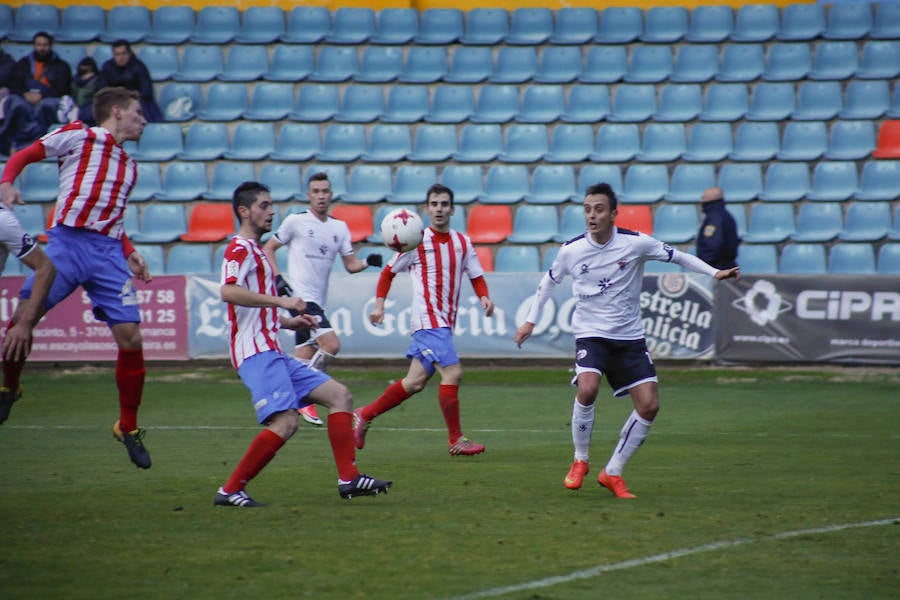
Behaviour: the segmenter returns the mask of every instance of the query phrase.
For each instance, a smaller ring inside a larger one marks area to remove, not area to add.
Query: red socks
[[[360,414],[364,420],[369,421],[395,407],[411,396],[402,386],[402,380],[398,380],[386,388],[382,395],[370,404],[362,408]]]
[[[439,402],[445,421],[448,431],[449,443],[453,445],[462,435],[460,422],[458,392],[459,385],[440,384],[439,389]]]
[[[348,482],[360,475],[355,463],[355,445],[352,427],[352,415],[348,412],[338,412],[327,415],[327,430],[340,480]]]
[[[279,435],[268,429],[264,429],[255,437],[247,451],[223,488],[228,495],[244,490],[246,484],[256,476],[274,457],[285,442]]]
[[[115,375],[119,393],[120,415],[120,429],[124,432],[130,432],[137,429],[137,412],[141,403],[145,374],[143,350],[126,350],[120,349],[118,355]]]

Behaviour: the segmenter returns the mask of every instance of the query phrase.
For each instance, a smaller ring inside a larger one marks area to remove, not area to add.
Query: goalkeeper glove
[[[381,267],[383,263],[383,257],[379,254],[371,254],[366,257],[366,263],[370,266],[377,267]]]
[[[276,289],[279,296],[283,296],[288,297],[293,296],[293,290],[286,280],[282,277],[281,273],[275,276]]]

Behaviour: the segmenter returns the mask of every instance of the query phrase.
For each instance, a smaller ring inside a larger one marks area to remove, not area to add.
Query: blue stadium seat
[[[858,50],[855,42],[845,41],[831,41],[829,42],[822,42],[817,45],[813,59],[812,67],[808,75],[811,80],[841,80],[851,78],[859,67]],[[820,5],[793,5],[797,6],[822,6]]]
[[[686,150],[685,126],[680,123],[658,123],[654,122],[647,125],[644,129],[641,148],[635,157],[639,162],[673,162],[679,159]]]
[[[569,83],[575,81],[582,73],[582,55],[581,48],[570,46],[551,46],[546,48],[541,52],[539,62],[533,77],[534,81],[540,83]]]
[[[521,109],[515,116],[515,120],[522,123],[551,123],[559,119],[561,115],[565,110],[565,94],[562,85],[532,85],[525,88],[522,98]]]
[[[816,39],[824,33],[826,25],[825,8],[822,4],[816,3],[812,4],[791,4],[784,7],[782,11],[780,27],[776,35],[777,39],[785,41],[808,41]]]
[[[427,86],[401,85],[395,84],[390,87],[384,112],[380,117],[380,122],[391,123],[413,123],[423,119],[429,110],[429,100]]]
[[[392,186],[390,167],[381,165],[356,165],[351,168],[348,183],[346,202],[361,204],[367,204],[376,203],[386,199],[390,195]]]
[[[203,199],[214,200],[231,200],[235,189],[243,182],[255,180],[254,165],[249,162],[219,162],[214,166],[210,181],[209,189],[201,195]]]
[[[645,21],[643,31],[639,37],[640,41],[646,43],[672,44],[681,40],[687,34],[689,27],[689,15],[687,9],[681,6],[652,6],[644,12]]]
[[[838,120],[831,127],[828,150],[824,153],[825,158],[833,160],[858,160],[868,157],[876,147],[876,136],[873,122],[865,120],[851,121]]]
[[[248,110],[243,113],[242,118],[252,120],[275,121],[283,119],[291,112],[294,106],[294,86],[288,83],[264,82],[255,85],[251,102]]]
[[[47,220],[44,214],[44,208],[39,204],[25,204],[23,205],[14,205],[13,211],[20,224],[26,233],[35,238],[46,233]]]
[[[624,181],[624,188],[619,197],[619,201],[625,204],[651,204],[661,200],[669,190],[669,179],[666,165],[656,165],[634,164],[627,168]]]
[[[40,31],[45,31],[54,36],[59,28],[59,11],[55,6],[36,4],[22,4],[16,9],[14,25],[8,34],[7,39],[14,42],[26,42],[31,43],[34,34]]]
[[[875,274],[875,254],[871,244],[859,244],[841,243],[833,246],[829,255],[827,273],[829,274],[852,275],[857,276]]]
[[[575,202],[580,202],[586,194],[586,190],[593,184],[604,182],[609,184],[613,189],[616,194],[621,194],[624,188],[621,170],[618,165],[592,164],[584,165],[579,171],[578,178],[578,183]]]
[[[74,74],[80,61],[87,56],[87,45],[77,44],[68,44],[54,43],[53,49],[60,58],[69,64]]]
[[[739,247],[737,261],[743,274],[770,274],[778,272],[777,257],[776,247],[772,244],[761,244],[757,245],[741,244]]]
[[[737,121],[743,118],[749,109],[749,95],[745,84],[735,83],[731,84],[727,83],[718,84],[711,84],[707,90],[702,110],[699,115],[700,121]]]
[[[223,123],[195,122],[190,125],[185,135],[184,140],[183,150],[176,155],[179,160],[213,161],[222,157],[230,148],[227,124]]]
[[[294,44],[315,44],[323,40],[325,36],[331,29],[331,14],[326,6],[297,6],[288,13],[285,32],[280,38],[282,42]]]
[[[722,188],[724,195],[728,202],[748,202],[757,198],[763,189],[763,179],[760,164],[726,164],[721,167],[718,177],[718,187]]]
[[[180,204],[151,203],[144,208],[139,231],[129,234],[130,239],[135,242],[144,243],[166,243],[178,240],[182,234],[187,233],[187,220],[185,214],[184,206]]]
[[[498,157],[502,162],[529,163],[540,161],[549,150],[546,127],[528,124],[515,124],[507,127],[504,149]]]
[[[800,84],[797,93],[796,109],[789,116],[796,121],[827,121],[836,117],[842,106],[842,95],[841,84],[836,81],[805,81]]]
[[[887,116],[893,119],[900,119],[900,84],[896,83],[894,85],[893,100],[889,107],[887,112]]]
[[[790,237],[794,242],[817,242],[822,243],[834,240],[843,227],[843,211],[839,202],[808,202],[801,205],[797,215],[796,230]]]
[[[273,201],[280,202],[290,200],[300,193],[300,181],[301,171],[299,167],[295,165],[280,164],[267,162],[262,165],[259,176],[259,181],[269,187],[271,196]]]
[[[297,200],[308,201],[305,195],[305,191],[308,186],[310,177],[319,172],[325,172],[331,184],[334,200],[344,200],[348,192],[348,188],[344,165],[312,163],[307,165],[300,194],[296,198]]]
[[[636,7],[608,7],[601,12],[597,33],[593,37],[593,41],[600,44],[625,44],[637,40],[643,32],[643,17],[641,9]]]
[[[736,221],[738,236],[743,237],[747,231],[747,223],[746,210],[743,205],[730,205],[725,207]]]
[[[400,82],[415,83],[433,83],[440,80],[447,74],[448,62],[446,49],[442,46],[412,46],[408,51],[403,71],[399,78]]]
[[[796,43],[775,43],[771,45],[762,75],[763,79],[767,81],[792,81],[804,79],[810,71],[812,66],[812,60],[809,45],[803,41]]]
[[[678,203],[698,203],[703,192],[707,189],[715,186],[715,170],[712,164],[678,164],[673,171],[669,189],[664,198],[667,202]]]
[[[432,166],[412,165],[403,165],[396,169],[396,178],[391,191],[387,198],[388,202],[396,204],[408,204],[415,205],[425,201],[427,191],[437,180],[436,168]]]
[[[628,69],[626,48],[622,45],[615,45],[611,46],[592,46],[587,49],[582,72],[578,77],[578,81],[585,83],[614,83],[623,80]]]
[[[355,78],[357,82],[380,83],[392,82],[399,77],[403,69],[403,56],[402,49],[398,47],[378,46],[369,46],[363,52],[360,64],[360,69]]]
[[[170,248],[166,262],[165,271],[166,275],[184,275],[198,273],[214,273],[218,265],[212,265],[212,254],[210,246],[206,244],[176,244]]]
[[[301,81],[309,77],[315,68],[313,45],[299,45],[277,44],[272,54],[270,67],[263,77],[266,81],[293,82]]]
[[[537,71],[537,51],[532,47],[509,46],[500,48],[497,55],[492,71],[488,78],[491,83],[521,83],[531,80]]]
[[[206,121],[232,121],[240,118],[243,113],[249,108],[249,101],[246,85],[235,83],[212,83],[208,88],[204,105],[197,112],[197,118]]]
[[[165,272],[163,247],[161,245],[137,244],[133,247],[144,259],[151,274],[160,275]]]
[[[856,40],[864,38],[868,35],[873,25],[872,13],[870,3],[839,3],[831,4],[828,13],[827,25],[823,35],[826,39],[833,39]]]
[[[640,143],[639,130],[637,124],[621,124],[609,123],[600,127],[597,133],[594,149],[589,158],[594,162],[629,162],[640,150]]]
[[[420,18],[419,31],[413,39],[416,44],[427,45],[447,45],[458,41],[464,32],[464,19],[462,11],[457,8],[428,8],[421,12]]]
[[[465,204],[474,202],[479,195],[483,194],[484,190],[482,181],[483,177],[481,167],[476,165],[457,165],[451,164],[443,168],[441,173],[440,182],[454,191],[454,204]]]
[[[516,209],[513,219],[513,233],[507,237],[507,241],[515,243],[532,244],[538,244],[549,242],[553,236],[557,235],[559,230],[558,216],[556,207],[551,205],[539,205],[525,204]]]
[[[733,9],[729,6],[698,5],[694,7],[690,16],[690,23],[684,39],[689,42],[717,44],[726,40],[734,29],[734,16]]]
[[[900,73],[900,40],[869,41],[864,46],[859,68],[854,76],[861,79],[896,79]]]
[[[270,153],[275,152],[275,134],[274,125],[270,122],[250,122],[242,121],[236,124],[232,134],[231,149],[224,153],[224,158],[231,160],[260,161],[266,159]]]
[[[138,58],[144,63],[150,73],[152,80],[156,82],[163,81],[170,79],[180,70],[177,48],[174,46],[152,45],[144,45],[137,53]],[[102,64],[98,63],[98,67],[102,67]]]
[[[553,237],[553,241],[563,243],[579,235],[585,233],[586,229],[583,207],[579,204],[566,206],[563,210],[560,221],[559,233]]]
[[[663,87],[660,97],[658,110],[652,117],[655,122],[687,122],[696,119],[702,109],[702,86],[691,84],[670,84]]]
[[[877,263],[877,274],[882,275],[900,275],[900,244],[894,243],[884,243],[879,249]]]
[[[850,161],[833,162],[829,161],[821,161],[816,164],[813,171],[811,191],[807,196],[807,200],[820,201],[843,201],[851,198],[858,188],[858,177],[855,163]]]
[[[869,34],[871,39],[900,39],[900,5],[890,2],[881,2],[876,5],[873,26]]]
[[[821,157],[827,149],[828,137],[825,123],[821,121],[790,121],[784,126],[781,149],[776,155],[777,160],[790,161],[814,161]]]
[[[179,71],[175,72],[172,76],[176,81],[205,82],[215,79],[224,67],[224,62],[221,48],[215,45],[188,45],[184,51]]]
[[[571,200],[576,197],[575,171],[571,165],[549,165],[541,164],[534,168],[530,190],[525,199],[528,203],[541,205],[546,204],[561,204]]]
[[[607,85],[577,84],[570,87],[565,110],[560,116],[561,120],[568,123],[593,123],[603,120],[611,109],[609,90]]]
[[[153,11],[151,28],[144,41],[150,44],[170,44],[175,45],[187,42],[196,25],[194,8],[187,5],[181,5],[171,6],[167,5],[158,7]]]
[[[559,124],[552,131],[548,152],[544,155],[544,161],[552,163],[579,163],[587,160],[594,147],[594,136],[593,129],[590,125],[578,124]]]
[[[359,73],[359,67],[356,48],[341,46],[324,46],[319,49],[313,72],[309,75],[309,79],[316,82],[342,82],[353,78]]]
[[[268,156],[272,160],[295,162],[309,161],[321,151],[321,145],[320,132],[318,124],[298,123],[286,123],[281,126],[277,136],[275,150]]]
[[[824,246],[814,243],[793,243],[785,246],[781,254],[778,273],[783,274],[818,275],[826,274],[826,259]]]
[[[409,127],[404,124],[396,124],[378,123],[371,128],[366,151],[362,155],[362,159],[368,162],[396,162],[404,160],[412,150],[411,137]]]
[[[891,207],[889,202],[856,202],[850,204],[846,212],[844,225],[838,236],[840,240],[848,242],[875,242],[884,238],[891,228]]]
[[[592,40],[598,29],[598,15],[595,7],[579,7],[563,6],[556,11],[556,17],[553,34],[549,38],[550,44],[559,44],[582,45]]]
[[[765,50],[763,44],[726,44],[722,53],[721,63],[715,79],[721,82],[748,82],[760,78],[765,67]]]
[[[198,198],[208,190],[208,184],[205,164],[200,162],[172,162],[166,166],[162,188],[155,196],[156,200],[185,202]]]
[[[5,4],[0,5],[0,40],[5,39],[13,28],[14,24],[14,15],[12,6]],[[8,265],[14,261],[8,261]]]
[[[777,243],[785,241],[795,230],[793,207],[786,203],[762,203],[751,206],[748,231],[742,240],[751,243]]]
[[[93,41],[99,37],[101,33],[105,32],[106,26],[105,12],[101,6],[93,5],[69,5],[64,8],[61,14],[60,26],[54,37],[54,41],[58,43],[81,43]],[[77,65],[70,63],[73,68]],[[4,36],[0,35],[0,40]]]
[[[735,19],[735,26],[730,36],[730,40],[738,42],[764,42],[773,38],[779,30],[779,8],[775,5],[767,4],[765,5],[743,5],[737,11]]]
[[[347,122],[368,123],[376,120],[384,110],[384,98],[381,86],[348,86],[344,91],[338,112],[334,115],[334,119],[340,122]]]
[[[607,119],[612,122],[642,122],[648,120],[657,110],[656,90],[654,85],[648,84],[622,84],[615,89],[612,105],[612,110]]]
[[[418,32],[419,22],[418,10],[411,8],[394,8],[390,7],[381,9],[377,14],[376,27],[374,34],[370,37],[369,42],[374,44],[395,45],[401,45],[409,43]]]
[[[475,112],[470,116],[470,121],[477,123],[504,123],[513,119],[519,108],[519,92],[517,87],[512,85],[494,85],[492,86],[482,86],[479,92]]]
[[[668,78],[672,71],[673,59],[672,51],[668,46],[646,45],[638,45],[632,52],[628,70],[625,75],[624,81],[631,83],[658,83]]]
[[[277,6],[249,6],[243,12],[239,31],[233,40],[240,44],[272,44],[285,34],[285,18],[283,10]]]
[[[457,150],[457,138],[455,125],[448,125],[429,124],[419,126],[414,136],[412,151],[406,159],[415,162],[439,162],[449,159]]]
[[[492,52],[490,47],[474,46],[463,46],[456,49],[453,53],[449,69],[443,80],[452,83],[479,83],[487,79],[492,69]]]
[[[484,192],[476,198],[483,204],[495,204],[512,205],[524,199],[529,194],[529,179],[527,167],[523,165],[493,165],[488,169],[485,181]]]
[[[183,136],[181,126],[175,123],[148,123],[145,127],[136,151],[132,156],[136,161],[170,161],[183,149]]]
[[[738,127],[735,137],[734,150],[728,155],[730,159],[739,161],[760,162],[771,160],[780,149],[780,138],[777,124],[773,122],[762,122],[758,123],[748,122],[743,122]]]
[[[553,13],[549,8],[537,7],[521,7],[513,10],[510,17],[510,30],[503,40],[506,44],[519,45],[539,45],[545,43],[554,32],[554,18]]]
[[[724,159],[733,149],[733,143],[731,125],[727,123],[707,123],[701,122],[693,125],[688,133],[686,149],[682,156],[683,160],[691,162],[717,162]]]
[[[718,46],[714,45],[682,45],[678,50],[669,79],[674,82],[691,83],[703,83],[711,80],[718,73]],[[730,8],[728,7],[714,7],[718,8]]]
[[[375,12],[372,8],[364,7],[339,7],[334,11],[331,29],[325,36],[325,41],[329,43],[355,45],[365,43],[375,32]]]
[[[462,128],[458,150],[453,156],[454,160],[460,162],[487,163],[492,161],[503,151],[503,140],[501,126],[497,124],[467,124]]]
[[[358,124],[331,124],[326,127],[322,144],[322,151],[315,156],[318,161],[329,162],[352,162],[358,159],[366,149],[365,126]]]
[[[120,39],[124,39],[133,44],[141,41],[149,35],[152,27],[149,9],[143,6],[116,5],[107,12],[107,22],[105,31],[100,34],[100,41],[110,43]]]
[[[137,181],[129,196],[129,202],[143,202],[149,200],[162,189],[162,181],[160,163],[138,163]]]
[[[877,119],[883,116],[890,109],[890,94],[888,82],[883,80],[854,80],[847,82],[843,107],[838,114],[839,119]],[[854,53],[856,49],[854,44]]]
[[[788,118],[795,109],[794,87],[792,83],[774,83],[764,82],[756,85],[750,101],[750,106],[745,118],[751,121],[780,121]]]
[[[695,206],[683,204],[663,204],[656,209],[653,218],[653,237],[669,244],[681,244],[693,240],[697,235],[699,224],[697,210]]]
[[[247,45],[229,44],[228,54],[225,60],[223,70],[216,76],[219,81],[236,81],[245,82],[260,79],[269,71],[267,48],[263,45]]]
[[[770,164],[765,174],[763,193],[759,196],[759,200],[777,202],[793,202],[801,200],[810,190],[810,177],[809,168],[806,163],[782,163],[776,162]]]
[[[543,257],[541,261],[541,271],[545,272],[549,270],[558,254],[560,246],[552,246],[552,247],[544,251]]]
[[[196,25],[194,31],[190,37],[190,42],[196,44],[210,44],[223,45],[232,42],[240,32],[240,13],[235,6],[204,6],[196,13]]]
[[[492,46],[502,41],[509,34],[509,24],[506,9],[476,7],[468,12],[463,35],[458,40],[463,44]]]
[[[539,271],[540,260],[539,251],[537,246],[502,246],[498,248],[494,262],[494,272],[535,272]]]
[[[300,87],[297,100],[293,110],[289,114],[289,118],[296,121],[313,122],[324,122],[332,119],[337,111],[339,104],[339,86],[324,84],[308,84]]]
[[[424,119],[429,123],[460,123],[469,119],[475,108],[475,100],[473,88],[469,86],[436,86],[434,90],[430,110]]]

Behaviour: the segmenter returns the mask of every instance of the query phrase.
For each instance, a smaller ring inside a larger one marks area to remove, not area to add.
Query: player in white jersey
[[[326,173],[318,172],[309,177],[307,195],[310,202],[309,210],[288,216],[266,244],[264,250],[275,270],[279,293],[302,298],[306,304],[305,312],[313,316],[318,322],[316,329],[297,330],[294,356],[320,370],[326,371],[328,359],[339,353],[340,342],[325,313],[329,277],[335,260],[339,255],[348,273],[361,272],[369,266],[381,267],[382,259],[378,254],[369,255],[365,261],[358,258],[351,244],[350,233],[346,223],[329,215],[328,210],[332,200],[332,189]],[[288,281],[280,274],[275,257],[276,250],[284,245],[288,246]],[[301,414],[308,423],[323,425],[312,405],[302,410]]]
[[[412,341],[405,356],[411,360],[407,375],[389,386],[375,402],[354,411],[354,427],[357,448],[363,448],[368,427],[372,420],[422,390],[436,371],[440,372],[439,402],[448,430],[449,454],[470,456],[484,452],[484,445],[474,443],[461,433],[458,392],[462,374],[462,368],[452,339],[464,274],[468,277],[486,315],[490,318],[494,309],[475,249],[469,237],[450,228],[450,219],[454,212],[453,191],[443,185],[435,184],[426,193],[426,209],[431,222],[417,248],[394,256],[382,272],[376,293],[375,305],[369,320],[375,325],[383,322],[385,300],[395,275],[404,271],[410,272],[413,286],[413,300],[411,321]]]
[[[221,272],[221,297],[228,305],[231,357],[238,374],[249,390],[259,423],[266,427],[253,439],[249,448],[225,484],[218,489],[214,501],[215,506],[248,507],[264,506],[248,496],[244,488],[271,460],[298,428],[298,408],[312,401],[329,408],[328,434],[338,472],[338,492],[343,499],[386,492],[392,483],[360,474],[356,466],[351,414],[352,398],[348,389],[322,372],[312,369],[283,353],[278,342],[278,325],[293,329],[314,326],[316,321],[309,315],[301,314],[303,300],[296,297],[284,297],[277,294],[273,266],[259,244],[261,235],[271,230],[274,211],[269,189],[259,182],[244,182],[234,191],[232,205],[240,224],[239,230],[226,249]],[[291,316],[278,316],[279,307],[292,312]]]
[[[691,271],[706,274],[720,280],[739,277],[739,268],[717,270],[692,255],[680,251],[644,234],[616,227],[617,199],[610,185],[601,182],[588,189],[583,203],[587,232],[562,245],[558,255],[540,283],[526,321],[515,332],[514,341],[519,346],[530,337],[543,307],[555,288],[567,275],[573,277],[572,292],[577,301],[571,322],[576,342],[575,377],[572,382],[578,386],[571,420],[575,457],[563,484],[570,489],[579,489],[589,469],[589,448],[594,419],[594,406],[601,378],[604,374],[616,397],[630,394],[634,408],[621,431],[619,440],[607,464],[598,477],[598,483],[607,488],[619,498],[633,498],[621,476],[623,467],[645,439],[659,408],[657,375],[645,342],[640,310],[640,297],[644,264],[648,259],[676,263]]]
[[[48,233],[47,254],[58,271],[39,317],[63,300],[81,285],[92,302],[94,317],[107,323],[118,347],[116,381],[119,394],[119,420],[112,426],[115,439],[124,444],[131,460],[138,468],[151,467],[150,456],[143,443],[144,430],[137,427],[137,413],[141,403],[145,373],[139,304],[132,277],[148,282],[152,279],[145,261],[124,235],[123,217],[128,196],[136,181],[137,165],[121,146],[126,141],[139,141],[146,123],[137,93],[116,86],[99,90],[93,100],[94,115],[99,126],[89,128],[78,121],[46,135],[10,158],[0,178],[0,191],[5,207],[22,200],[12,183],[26,165],[50,157],[57,157],[60,173],[60,191],[55,208],[55,223]],[[21,395],[19,382],[24,360],[5,362],[0,399],[6,394]],[[33,294],[33,274],[23,286],[19,296],[25,300]],[[12,323],[20,321],[21,313],[17,310]]]

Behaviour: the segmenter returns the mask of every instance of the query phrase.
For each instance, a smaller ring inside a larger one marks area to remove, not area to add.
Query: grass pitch
[[[335,470],[325,430],[304,426],[247,490],[270,507],[259,510],[214,508],[212,500],[257,431],[246,390],[228,367],[187,372],[150,368],[141,416],[153,462],[150,471],[135,470],[109,431],[118,411],[111,371],[66,373],[32,368],[25,376],[26,395],[0,430],[0,598],[293,598],[585,600],[599,598],[896,598],[900,589],[900,378],[895,371],[660,368],[661,410],[648,439],[624,472],[636,501],[618,500],[595,483],[632,405],[601,393],[593,437],[591,473],[583,489],[572,493],[561,485],[572,455],[569,422],[573,392],[566,369],[468,369],[460,394],[464,432],[489,448],[481,457],[449,457],[435,384],[374,422],[358,462],[362,471],[396,482],[389,495],[343,501],[337,495]],[[338,368],[333,374],[352,389],[358,405],[373,400],[403,368],[357,372]]]

